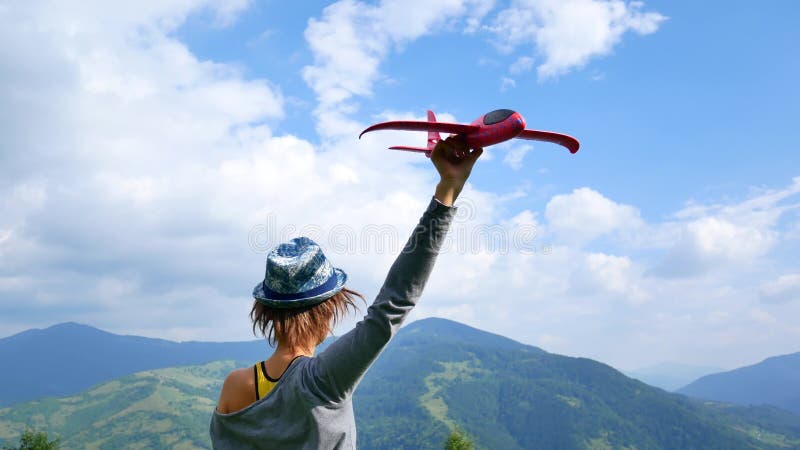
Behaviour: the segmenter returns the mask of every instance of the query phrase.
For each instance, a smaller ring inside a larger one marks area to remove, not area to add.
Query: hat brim
[[[293,309],[306,307],[321,303],[337,293],[343,288],[347,278],[347,274],[342,270],[338,268],[334,268],[334,273],[337,279],[335,287],[323,293],[317,294],[313,296],[289,300],[269,298],[269,296],[265,291],[263,282],[256,285],[253,291],[253,296],[255,300],[269,307],[285,309]]]

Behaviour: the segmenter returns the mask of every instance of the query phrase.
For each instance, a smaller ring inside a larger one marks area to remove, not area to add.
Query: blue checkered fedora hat
[[[347,277],[346,272],[332,266],[318,245],[308,237],[298,237],[277,246],[267,255],[265,279],[253,289],[253,296],[259,302],[272,308],[299,308],[318,304],[339,292],[344,287]]]

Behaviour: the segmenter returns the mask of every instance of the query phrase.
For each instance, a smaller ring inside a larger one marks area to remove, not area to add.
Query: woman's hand
[[[483,152],[483,148],[469,149],[463,139],[456,136],[451,136],[437,143],[431,154],[431,159],[441,178],[436,188],[435,198],[447,206],[452,206],[463,187],[470,174],[475,162]]]

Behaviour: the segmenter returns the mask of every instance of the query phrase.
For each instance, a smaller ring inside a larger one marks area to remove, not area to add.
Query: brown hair
[[[355,303],[355,297],[359,297],[364,302],[364,297],[359,292],[345,288],[321,303],[308,307],[296,309],[269,308],[256,300],[250,312],[250,318],[253,323],[253,334],[257,328],[272,346],[278,343],[294,348],[311,344],[315,346],[325,340],[340,319],[352,308],[354,312],[359,309]]]

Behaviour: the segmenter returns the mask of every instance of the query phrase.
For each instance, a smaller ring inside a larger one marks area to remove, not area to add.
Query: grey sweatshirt
[[[420,297],[457,208],[443,205],[433,197],[400,254],[391,267],[383,285],[366,315],[354,328],[331,344],[325,351],[314,357],[300,357],[289,366],[268,395],[243,409],[229,414],[221,414],[214,410],[210,426],[211,441],[215,449],[356,449],[356,432],[352,401],[353,392],[365,373],[398,330]]]

